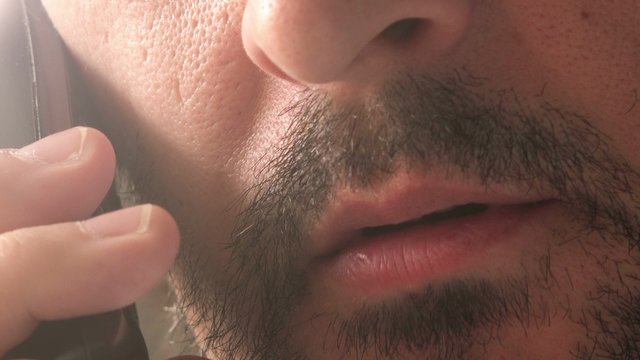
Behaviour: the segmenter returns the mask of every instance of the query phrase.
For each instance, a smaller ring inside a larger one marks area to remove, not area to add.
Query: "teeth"
[[[466,205],[455,206],[451,208],[437,211],[417,219],[398,224],[394,224],[365,228],[361,230],[362,236],[369,237],[394,231],[400,230],[419,224],[432,224],[446,220],[451,219],[478,214],[487,210],[489,205],[485,204],[471,203]]]

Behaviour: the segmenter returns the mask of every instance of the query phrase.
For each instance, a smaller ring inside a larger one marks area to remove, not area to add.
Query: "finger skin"
[[[8,149],[0,150],[0,233],[26,227],[72,221],[89,217],[99,205],[112,183],[115,171],[115,156],[113,148],[108,139],[101,133],[94,129],[86,128],[86,135],[82,153],[77,160],[54,164],[49,164],[22,156],[17,155],[17,151]]]
[[[172,217],[162,208],[148,206],[148,226],[143,233],[136,232],[125,235],[103,238],[89,232],[79,223],[75,222],[21,229],[0,235],[0,289],[4,289],[0,295],[0,328],[0,355],[28,337],[40,321],[61,319],[99,313],[126,306],[151,289],[168,271],[177,255],[179,240],[178,228]]]

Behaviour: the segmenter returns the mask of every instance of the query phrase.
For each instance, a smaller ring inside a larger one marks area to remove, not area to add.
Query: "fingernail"
[[[26,146],[14,153],[19,157],[24,158],[29,160],[38,161],[51,164],[71,161],[79,159],[82,153],[87,133],[87,128],[83,127],[75,127],[46,137],[36,142]]]
[[[102,215],[79,223],[82,230],[94,237],[100,238],[109,237],[113,237],[135,233],[142,234],[148,231],[151,215],[152,205],[141,205]]]

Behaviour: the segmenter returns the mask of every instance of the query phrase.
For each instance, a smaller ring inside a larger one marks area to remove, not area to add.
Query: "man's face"
[[[131,201],[151,201],[166,206],[182,226],[182,251],[172,278],[183,309],[199,341],[211,357],[223,359],[285,359],[636,358],[640,356],[640,204],[639,145],[640,31],[640,9],[635,1],[466,1],[462,0],[342,1],[333,0],[103,1],[44,1],[87,81],[102,114],[94,123],[111,137],[119,154],[122,197]]]

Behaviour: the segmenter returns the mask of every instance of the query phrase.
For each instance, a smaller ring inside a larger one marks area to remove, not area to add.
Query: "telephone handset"
[[[67,55],[60,39],[53,27],[39,0],[18,0],[0,1],[0,148],[18,148],[43,137],[70,127],[74,125],[74,96],[69,77]],[[93,360],[148,360],[148,354],[138,324],[134,305],[113,312],[69,320],[44,322],[29,339],[3,356],[0,353],[0,359]],[[101,207],[102,211],[114,210],[120,204],[111,190],[109,195]]]

